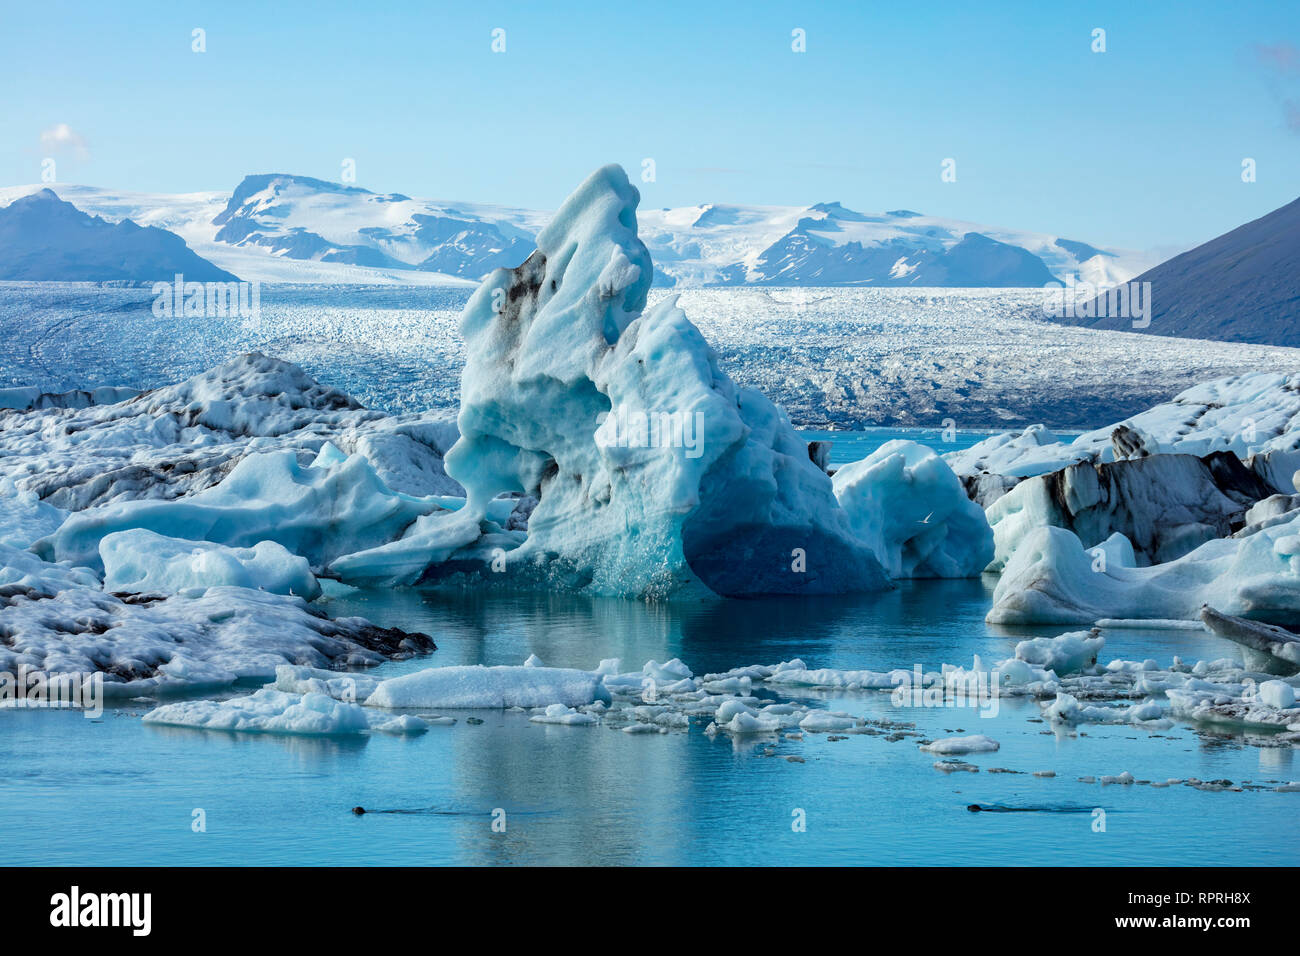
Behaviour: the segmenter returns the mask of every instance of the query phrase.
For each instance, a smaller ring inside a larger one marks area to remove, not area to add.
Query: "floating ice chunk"
[[[1287,728],[1300,721],[1300,709],[1293,706],[1280,709],[1261,699],[1259,692],[1248,685],[1206,685],[1166,690],[1173,714],[1187,720],[1236,726],[1275,729]],[[1278,699],[1286,699],[1281,694]]]
[[[892,578],[965,577],[978,575],[993,557],[993,535],[982,508],[971,500],[953,470],[931,449],[911,441],[891,440],[865,458],[836,470],[833,480],[835,495],[848,517],[854,532],[869,545]]]
[[[861,689],[892,689],[911,680],[912,671],[898,669],[887,672],[878,672],[866,670],[808,669],[802,660],[795,660],[778,665],[766,679],[770,684],[800,687],[856,690]]]
[[[812,710],[798,722],[798,726],[802,731],[814,733],[829,733],[854,729],[862,725],[862,721],[858,718],[848,714],[831,713],[824,711]]]
[[[374,732],[399,735],[423,733],[434,723],[444,725],[449,722],[449,718],[438,718],[428,721],[421,718],[409,715],[378,715],[372,712],[366,712],[369,723],[369,729]],[[450,723],[455,723],[454,719],[450,719]]]
[[[364,674],[353,674],[303,666],[282,665],[275,667],[275,680],[271,686],[285,693],[302,694],[314,693],[326,695],[338,700],[353,703],[364,700],[372,694],[380,682],[378,678]]]
[[[648,661],[643,665],[642,674],[657,681],[674,682],[693,678],[693,673],[680,659],[675,658],[662,664],[652,660]]]
[[[1052,638],[1035,638],[1018,643],[1015,649],[1015,658],[1061,674],[1076,672],[1094,666],[1105,641],[1095,628],[1090,631],[1071,632]]]
[[[556,703],[546,707],[544,713],[532,715],[530,721],[538,723],[566,725],[584,725],[595,724],[597,720],[596,716],[576,710],[560,703]]]
[[[1102,785],[1132,785],[1135,781],[1134,777],[1129,771],[1125,771],[1117,775],[1104,775],[1099,778]]]
[[[601,675],[590,672],[563,668],[472,665],[427,669],[382,681],[366,701],[367,706],[399,708],[479,708],[546,707],[556,703],[575,708],[598,701],[608,703],[612,700]]]
[[[1000,743],[984,735],[970,735],[966,736],[942,738],[919,746],[921,750],[933,753],[958,755],[972,753],[992,752],[1000,749]]]
[[[171,538],[142,529],[107,534],[100,542],[99,550],[105,573],[104,589],[113,593],[174,594],[182,591],[223,585],[259,589],[278,594],[295,594],[313,601],[320,593],[320,587],[305,558],[293,555],[280,544],[270,541],[262,541],[249,548],[234,548],[212,543]]]
[[[534,654],[530,654],[523,664],[524,667],[544,667],[543,663],[539,657]]]
[[[740,698],[729,698],[721,703],[717,708],[714,719],[721,726],[731,721],[734,716],[739,715],[756,716],[757,711]]]
[[[781,721],[775,718],[761,716],[750,711],[748,712],[736,712],[725,724],[717,724],[717,729],[735,735],[742,735],[773,733],[780,731],[782,727]],[[711,723],[710,727],[716,726]]]
[[[1156,725],[1167,726],[1164,707],[1157,701],[1149,700],[1129,706],[1106,706],[1082,703],[1072,694],[1059,691],[1054,701],[1043,710],[1043,717],[1054,723],[1073,724],[1084,723],[1121,724],[1125,723],[1145,726],[1149,729]]]
[[[1294,687],[1285,681],[1277,680],[1272,680],[1259,683],[1258,692],[1260,701],[1266,705],[1277,709],[1284,710],[1294,707],[1296,703],[1296,695]]]
[[[251,695],[223,701],[204,700],[179,702],[162,705],[144,716],[144,723],[228,731],[310,735],[352,734],[371,729],[371,716],[360,706],[339,701],[322,694],[295,695],[265,687]],[[418,732],[425,729],[423,722],[413,718],[395,724],[389,715],[375,714],[375,728],[384,732]]]
[[[1215,634],[1241,645],[1244,663],[1252,670],[1269,674],[1290,675],[1300,671],[1300,636],[1282,628],[1224,614],[1207,605],[1200,609],[1200,621]]]

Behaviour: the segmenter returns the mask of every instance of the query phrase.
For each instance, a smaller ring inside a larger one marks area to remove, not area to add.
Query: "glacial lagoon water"
[[[1092,724],[1061,734],[1039,720],[1036,702],[1002,699],[996,717],[968,708],[896,707],[885,692],[803,693],[798,699],[876,719],[913,722],[928,737],[980,732],[1002,743],[999,752],[966,756],[981,772],[942,773],[912,737],[804,735],[804,739],[707,737],[702,719],[684,733],[630,735],[596,726],[539,726],[520,713],[443,711],[458,721],[414,737],[307,738],[144,726],[147,701],[110,708],[96,721],[74,712],[0,709],[0,838],[14,864],[1056,864],[1110,866],[1149,864],[1300,864],[1294,825],[1300,794],[1272,792],[1274,785],[1300,778],[1295,752],[1181,724],[1162,732]],[[994,580],[906,582],[891,592],[866,596],[653,605],[560,595],[331,588],[323,602],[328,611],[433,634],[440,650],[422,659],[384,664],[381,677],[449,663],[518,664],[533,653],[548,665],[592,668],[603,658],[620,657],[626,670],[679,656],[696,674],[801,657],[813,668],[929,668],[1011,656],[1016,640],[1065,628],[1005,629],[984,624]],[[1234,646],[1196,630],[1108,630],[1102,660],[1235,657]],[[912,437],[948,448],[939,435],[880,430],[832,434],[836,461],[855,459],[889,437]],[[1080,782],[1125,771],[1142,780],[1229,779],[1248,788],[1240,793]],[[975,802],[1027,812],[971,813]],[[198,809],[207,829],[194,832]]]

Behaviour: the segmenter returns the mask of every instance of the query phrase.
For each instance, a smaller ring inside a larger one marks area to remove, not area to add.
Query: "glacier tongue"
[[[519,269],[494,271],[470,300],[460,321],[468,357],[463,377],[459,440],[446,456],[446,471],[468,491],[464,513],[426,516],[400,541],[341,558],[332,569],[347,581],[407,583],[489,566],[525,582],[642,597],[663,597],[674,594],[822,593],[887,587],[887,578],[872,549],[856,538],[835,498],[829,477],[817,467],[783,413],[757,392],[737,388],[719,367],[716,355],[671,298],[643,315],[654,267],[636,231],[637,192],[619,166],[600,168],[581,185],[538,238],[537,250]],[[536,495],[526,538],[519,544],[488,517],[489,504],[500,494]],[[473,520],[497,545],[466,541],[464,531]],[[429,567],[417,568],[409,559],[423,548],[430,549]]]

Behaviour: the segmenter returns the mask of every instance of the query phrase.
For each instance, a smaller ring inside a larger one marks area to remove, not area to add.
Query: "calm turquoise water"
[[[913,721],[928,736],[983,732],[1002,743],[999,753],[967,757],[983,772],[943,774],[910,737],[892,743],[880,736],[741,742],[705,736],[702,721],[685,734],[629,735],[599,726],[542,726],[514,713],[479,712],[485,723],[435,727],[422,736],[313,739],[233,734],[144,726],[145,704],[109,709],[98,723],[68,712],[0,710],[0,840],[11,863],[54,864],[1080,864],[1300,864],[1295,824],[1300,794],[1089,785],[1075,778],[1131,771],[1138,779],[1197,778],[1263,782],[1300,779],[1292,749],[1257,748],[1233,737],[1203,737],[1184,725],[1156,734],[1124,727],[1084,726],[1079,736],[1058,736],[1036,721],[1036,704],[1003,700],[1000,715],[986,720],[970,710],[893,707],[886,693],[801,696],[864,716]],[[983,624],[993,580],[911,582],[883,595],[656,606],[550,595],[338,590],[324,600],[329,612],[432,633],[441,648],[427,659],[383,665],[387,676],[433,665],[520,663],[531,653],[553,666],[594,667],[601,658],[621,657],[629,670],[649,659],[682,658],[697,673],[801,657],[811,666],[884,669],[1007,657],[1020,637],[1061,629],[998,630]],[[1102,658],[1232,657],[1233,646],[1195,631],[1114,631]],[[973,802],[1085,812],[969,813]],[[353,816],[352,806],[422,812]],[[506,832],[492,832],[492,810],[505,809]],[[206,833],[190,829],[196,807],[206,812]],[[1105,832],[1093,832],[1093,808],[1105,809]],[[804,812],[806,832],[791,830],[796,810]]]

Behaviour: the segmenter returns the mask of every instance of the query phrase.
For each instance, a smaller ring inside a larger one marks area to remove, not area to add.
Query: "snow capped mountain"
[[[79,208],[115,221],[126,218],[174,231],[204,258],[246,279],[277,282],[469,284],[497,267],[512,267],[525,260],[549,214],[500,206],[418,199],[288,174],[248,175],[231,194],[208,192],[173,196],[125,193],[82,186],[53,185],[52,189]],[[638,212],[639,233],[654,257],[656,286],[757,285],[797,286],[1034,287],[1069,278],[1105,286],[1128,280],[1157,261],[1146,254],[1104,249],[1056,236],[990,227],[900,210],[866,215],[831,201],[806,207],[711,204]],[[0,205],[42,187],[0,188]]]
[[[1032,287],[1068,277],[1104,285],[1127,280],[1151,262],[1143,253],[1099,250],[1087,244],[1047,235],[994,228],[902,210],[866,215],[833,202],[801,207],[704,206],[642,211],[639,217],[643,239],[654,255],[657,267],[681,285],[843,285],[979,287]]]
[[[277,175],[246,176],[212,224],[220,227],[213,240],[238,246],[262,246],[277,256],[379,268],[420,270],[476,280],[493,268],[515,266],[531,252],[541,221],[535,214],[496,207],[456,205],[417,200],[398,194],[381,195],[359,188],[299,176]]]
[[[115,223],[84,213],[46,188],[14,200],[0,210],[0,279],[31,281],[169,281],[178,272],[195,281],[235,281],[237,277],[196,255],[179,236],[155,226],[142,226],[127,217]]]
[[[1094,308],[1090,317],[1058,318],[1063,323],[1152,334],[1285,346],[1300,346],[1300,198],[1289,204],[1177,256],[1136,277],[1138,281],[1151,283],[1149,327],[1136,327],[1129,317],[1110,314],[1097,317],[1096,312],[1111,310]]]

